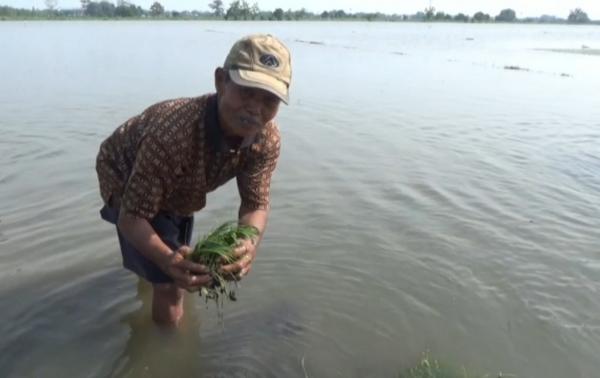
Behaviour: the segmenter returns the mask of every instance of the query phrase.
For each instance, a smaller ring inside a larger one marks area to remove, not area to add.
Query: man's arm
[[[279,130],[273,123],[261,138],[260,147],[257,151],[252,151],[242,172],[237,175],[237,181],[241,202],[238,223],[256,227],[259,232],[259,237],[243,241],[235,250],[234,255],[236,259],[235,263],[224,266],[222,270],[226,273],[233,275],[238,279],[244,276],[250,271],[252,263],[255,258],[258,245],[262,239],[266,228],[270,205],[270,188],[271,178],[276,166],[280,151],[280,141]]]
[[[174,252],[165,244],[154,230],[148,221],[144,218],[133,216],[121,210],[118,221],[117,226],[119,230],[127,240],[130,243],[143,255],[163,270],[169,260]]]
[[[252,263],[256,257],[258,246],[264,234],[268,219],[269,211],[264,209],[253,209],[245,207],[241,204],[239,211],[239,217],[238,224],[256,227],[259,232],[258,237],[245,240],[234,250],[235,262],[222,267],[222,272],[233,276],[238,280],[248,274],[252,268]]]
[[[269,210],[257,209],[253,209],[247,208],[241,205],[239,211],[239,224],[245,225],[252,226],[258,229],[259,235],[257,239],[255,244],[258,244],[262,239],[267,223],[269,214]]]
[[[197,264],[185,259],[185,255],[191,252],[189,246],[183,246],[176,252],[172,251],[161,239],[146,219],[128,214],[121,210],[118,221],[117,226],[123,235],[142,255],[150,260],[174,280],[176,285],[189,291],[198,290],[200,286],[206,285],[211,281],[211,277],[207,273],[206,267],[200,264]]]

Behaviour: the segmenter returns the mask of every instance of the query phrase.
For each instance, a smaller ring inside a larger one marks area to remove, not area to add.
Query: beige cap
[[[256,34],[242,38],[233,45],[225,61],[223,68],[229,71],[231,79],[238,85],[263,89],[274,94],[287,104],[289,100],[289,88],[291,81],[291,61],[290,52],[284,44],[273,36],[265,34]]]

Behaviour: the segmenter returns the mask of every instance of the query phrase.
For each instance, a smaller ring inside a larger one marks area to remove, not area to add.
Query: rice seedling
[[[225,298],[234,301],[237,299],[232,283],[237,289],[237,280],[233,275],[226,277],[222,274],[220,269],[223,265],[233,263],[235,259],[234,252],[235,247],[244,239],[249,239],[259,236],[259,231],[254,226],[240,225],[235,221],[229,221],[224,223],[209,234],[197,242],[192,252],[188,258],[195,262],[206,265],[213,280],[212,286],[200,288],[200,296],[204,296],[207,304],[209,300],[214,300],[217,305],[219,315],[222,319],[222,310]]]

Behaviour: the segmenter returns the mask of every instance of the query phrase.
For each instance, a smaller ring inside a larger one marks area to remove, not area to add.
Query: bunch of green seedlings
[[[237,281],[233,275],[226,277],[221,273],[221,266],[235,262],[234,249],[243,240],[257,237],[259,233],[258,229],[252,226],[240,225],[235,221],[230,221],[223,224],[199,241],[192,252],[188,257],[194,262],[206,265],[213,280],[211,287],[203,287],[200,291],[200,296],[204,296],[207,302],[212,299],[216,302],[218,310],[222,310],[224,299],[226,297],[233,301],[237,300],[235,291],[231,284],[232,281],[237,289]],[[230,282],[227,278],[231,278]]]

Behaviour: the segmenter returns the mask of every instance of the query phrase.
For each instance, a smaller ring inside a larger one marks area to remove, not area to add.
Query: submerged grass
[[[417,365],[408,369],[400,374],[398,378],[510,378],[516,378],[515,375],[499,373],[495,375],[485,374],[484,375],[471,373],[467,371],[464,367],[459,368],[444,364],[435,359],[431,358],[426,352]]]
[[[546,51],[558,53],[579,54],[585,55],[600,56],[600,49],[593,49],[586,46],[579,49],[559,49],[543,48],[537,49],[535,50],[542,51]]]
[[[235,259],[234,254],[234,249],[242,240],[252,238],[258,236],[259,232],[254,226],[240,225],[235,221],[229,221],[224,223],[197,243],[188,258],[195,262],[206,265],[213,280],[212,286],[208,287],[203,287],[200,292],[200,295],[205,297],[206,302],[213,300],[216,302],[220,317],[222,317],[222,311],[225,297],[235,302],[236,297],[233,285],[237,286],[237,282],[234,276],[226,277],[220,272],[223,265],[233,263]]]

